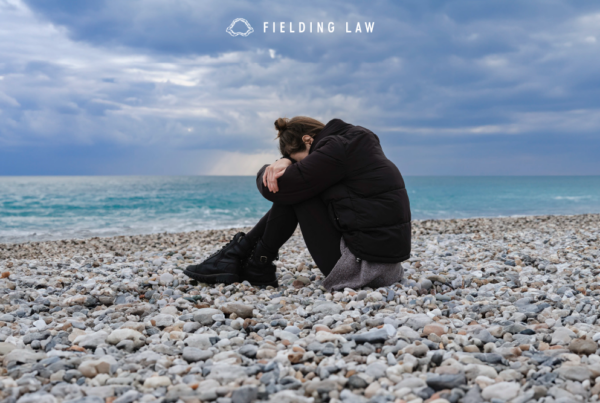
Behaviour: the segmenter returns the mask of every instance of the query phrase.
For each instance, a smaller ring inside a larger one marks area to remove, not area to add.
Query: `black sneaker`
[[[240,276],[242,281],[246,280],[251,284],[257,286],[269,286],[278,287],[279,285],[275,274],[276,272],[276,267],[273,261],[279,258],[278,253],[267,250],[262,241],[263,240],[259,240],[252,251],[250,255],[245,262],[242,268]]]
[[[222,283],[229,284],[244,281],[240,279],[240,273],[243,262],[252,251],[252,246],[245,236],[245,233],[239,232],[222,248],[215,252],[200,264],[190,265],[184,270],[184,274],[195,280],[206,283]]]

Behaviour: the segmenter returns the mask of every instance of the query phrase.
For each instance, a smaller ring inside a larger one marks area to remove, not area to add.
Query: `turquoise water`
[[[174,232],[253,225],[269,208],[270,203],[262,198],[256,189],[254,177],[220,177],[200,176],[178,177],[0,177],[0,242],[15,242],[163,232]],[[600,213],[600,176],[565,177],[405,177],[413,219],[487,217],[526,215]]]

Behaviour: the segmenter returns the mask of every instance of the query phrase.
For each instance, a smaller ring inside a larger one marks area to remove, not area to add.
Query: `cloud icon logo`
[[[240,35],[245,37],[254,32],[254,30],[246,19],[242,18],[237,18],[233,20],[233,22],[227,27],[226,32],[228,33],[232,36],[236,36]],[[242,22],[247,26],[248,30],[245,33],[241,32],[237,32],[233,31],[233,28],[235,24],[240,21]]]

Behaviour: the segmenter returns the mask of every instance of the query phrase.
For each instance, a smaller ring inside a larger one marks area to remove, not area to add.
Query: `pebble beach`
[[[258,288],[246,283],[208,285],[190,280],[182,271],[189,264],[199,263],[226,243],[237,232],[248,228],[0,245],[0,401],[23,403],[71,403],[194,402],[247,403],[263,400],[278,403],[424,403],[504,403],[558,403],[598,401],[600,390],[600,214],[413,221],[412,257],[403,263],[405,279],[391,286],[375,289],[347,289],[331,293],[321,287],[323,276],[309,255],[299,229],[280,251],[277,287]]]

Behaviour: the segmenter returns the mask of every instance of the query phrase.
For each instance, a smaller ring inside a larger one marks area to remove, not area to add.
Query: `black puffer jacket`
[[[370,262],[399,262],[408,259],[411,251],[411,217],[409,200],[403,179],[397,167],[383,153],[378,136],[366,128],[349,124],[339,119],[332,119],[315,137],[308,156],[290,166],[278,180],[279,191],[275,193],[269,191],[268,187],[263,185],[262,178],[266,165],[257,173],[257,187],[265,198],[275,203],[295,204],[319,195],[327,205],[333,223],[342,232],[346,245],[355,256]]]

